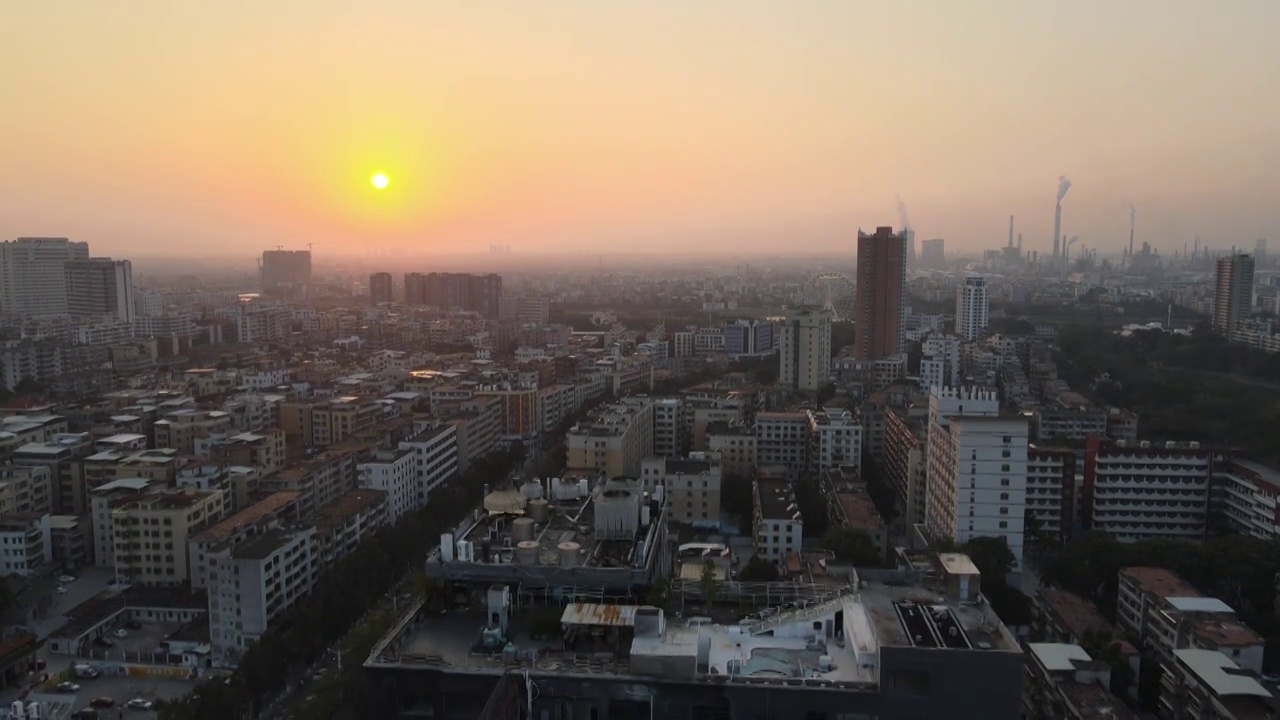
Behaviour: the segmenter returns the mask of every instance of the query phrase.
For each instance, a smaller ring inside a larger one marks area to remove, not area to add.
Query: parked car
[[[107,695],[93,699],[90,704],[93,708],[109,708],[115,706],[115,700]]]
[[[130,700],[126,703],[125,707],[129,709],[142,710],[149,710],[153,708],[154,704],[153,702],[144,698],[135,698]]]
[[[122,639],[128,637],[128,633],[124,628],[119,628],[114,630],[112,634],[117,638]]]
[[[101,671],[93,665],[85,664],[78,664],[73,667],[73,671],[78,679],[94,679],[100,676]]]
[[[94,644],[103,647],[113,647],[116,643],[110,638],[105,636],[101,636],[94,639]]]
[[[69,681],[65,681],[57,684],[55,688],[56,692],[61,692],[72,693],[77,692],[81,689],[80,685]]]
[[[100,715],[95,709],[89,708],[84,708],[75,712],[71,716],[71,720],[100,720]]]
[[[56,588],[57,595],[58,594],[67,594],[68,591],[66,587],[61,585]]]
[[[75,581],[77,577],[70,575],[62,575],[57,578],[58,582],[64,585],[69,584]]]

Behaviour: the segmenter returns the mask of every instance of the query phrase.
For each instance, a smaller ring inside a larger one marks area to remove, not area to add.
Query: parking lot
[[[94,680],[76,681],[81,684],[81,691],[74,695],[73,709],[78,710],[88,706],[94,698],[106,696],[112,698],[116,704],[114,708],[98,711],[104,720],[115,718],[127,718],[133,720],[152,720],[157,714],[153,711],[125,710],[123,704],[132,698],[141,697],[151,700],[181,697],[195,686],[187,681],[149,678],[111,677],[105,676]]]

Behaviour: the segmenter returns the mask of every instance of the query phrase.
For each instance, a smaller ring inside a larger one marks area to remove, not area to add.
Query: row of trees
[[[428,507],[407,516],[394,526],[384,528],[335,565],[307,599],[289,611],[279,623],[247,651],[229,683],[212,682],[202,685],[184,699],[166,703],[160,712],[160,720],[223,720],[252,716],[279,694],[290,680],[309,667],[406,576],[410,570],[424,563],[427,551],[436,545],[440,533],[452,527],[481,500],[484,483],[502,479],[523,460],[523,448],[517,446],[514,450],[495,453],[475,461],[465,474],[435,491]]]

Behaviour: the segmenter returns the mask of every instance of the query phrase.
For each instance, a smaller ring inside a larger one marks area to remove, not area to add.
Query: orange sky
[[[317,252],[361,254],[367,245],[476,253],[491,243],[511,244],[517,253],[850,250],[856,228],[897,223],[895,195],[902,194],[919,236],[945,236],[953,249],[1002,245],[1012,212],[1029,250],[1049,247],[1057,176],[1065,173],[1075,183],[1064,205],[1064,231],[1091,245],[1117,248],[1128,232],[1128,200],[1138,204],[1138,237],[1171,250],[1199,233],[1212,245],[1251,244],[1280,224],[1280,42],[1280,3],[1244,0],[1216,5],[1185,0],[1069,3],[706,0],[650,3],[400,0],[221,3],[69,0],[5,8],[0,83],[7,101],[0,120],[0,238],[41,234],[87,239],[97,255],[256,254],[267,246],[317,243]],[[379,194],[368,183],[374,170],[387,171],[393,185]]]

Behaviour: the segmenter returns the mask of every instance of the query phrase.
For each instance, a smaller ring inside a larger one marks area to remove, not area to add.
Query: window
[[[1000,507],[999,510],[999,514],[1002,515],[1008,515],[1008,508],[1006,507]]]
[[[1001,493],[1000,496],[1000,500],[1005,501],[1009,500],[1009,494],[1007,493]]]
[[[1007,521],[999,521],[998,526],[1001,529],[1007,529],[1007,525],[1008,525]]]
[[[1010,469],[1010,465],[1008,464],[1003,464],[1002,467],[1002,472],[1008,472]]]
[[[1011,484],[1008,478],[1002,478],[1000,483],[1002,487],[1007,487]]]
[[[1002,437],[1002,442],[1007,444],[1012,442],[1012,437],[1008,435],[1006,435]]]

